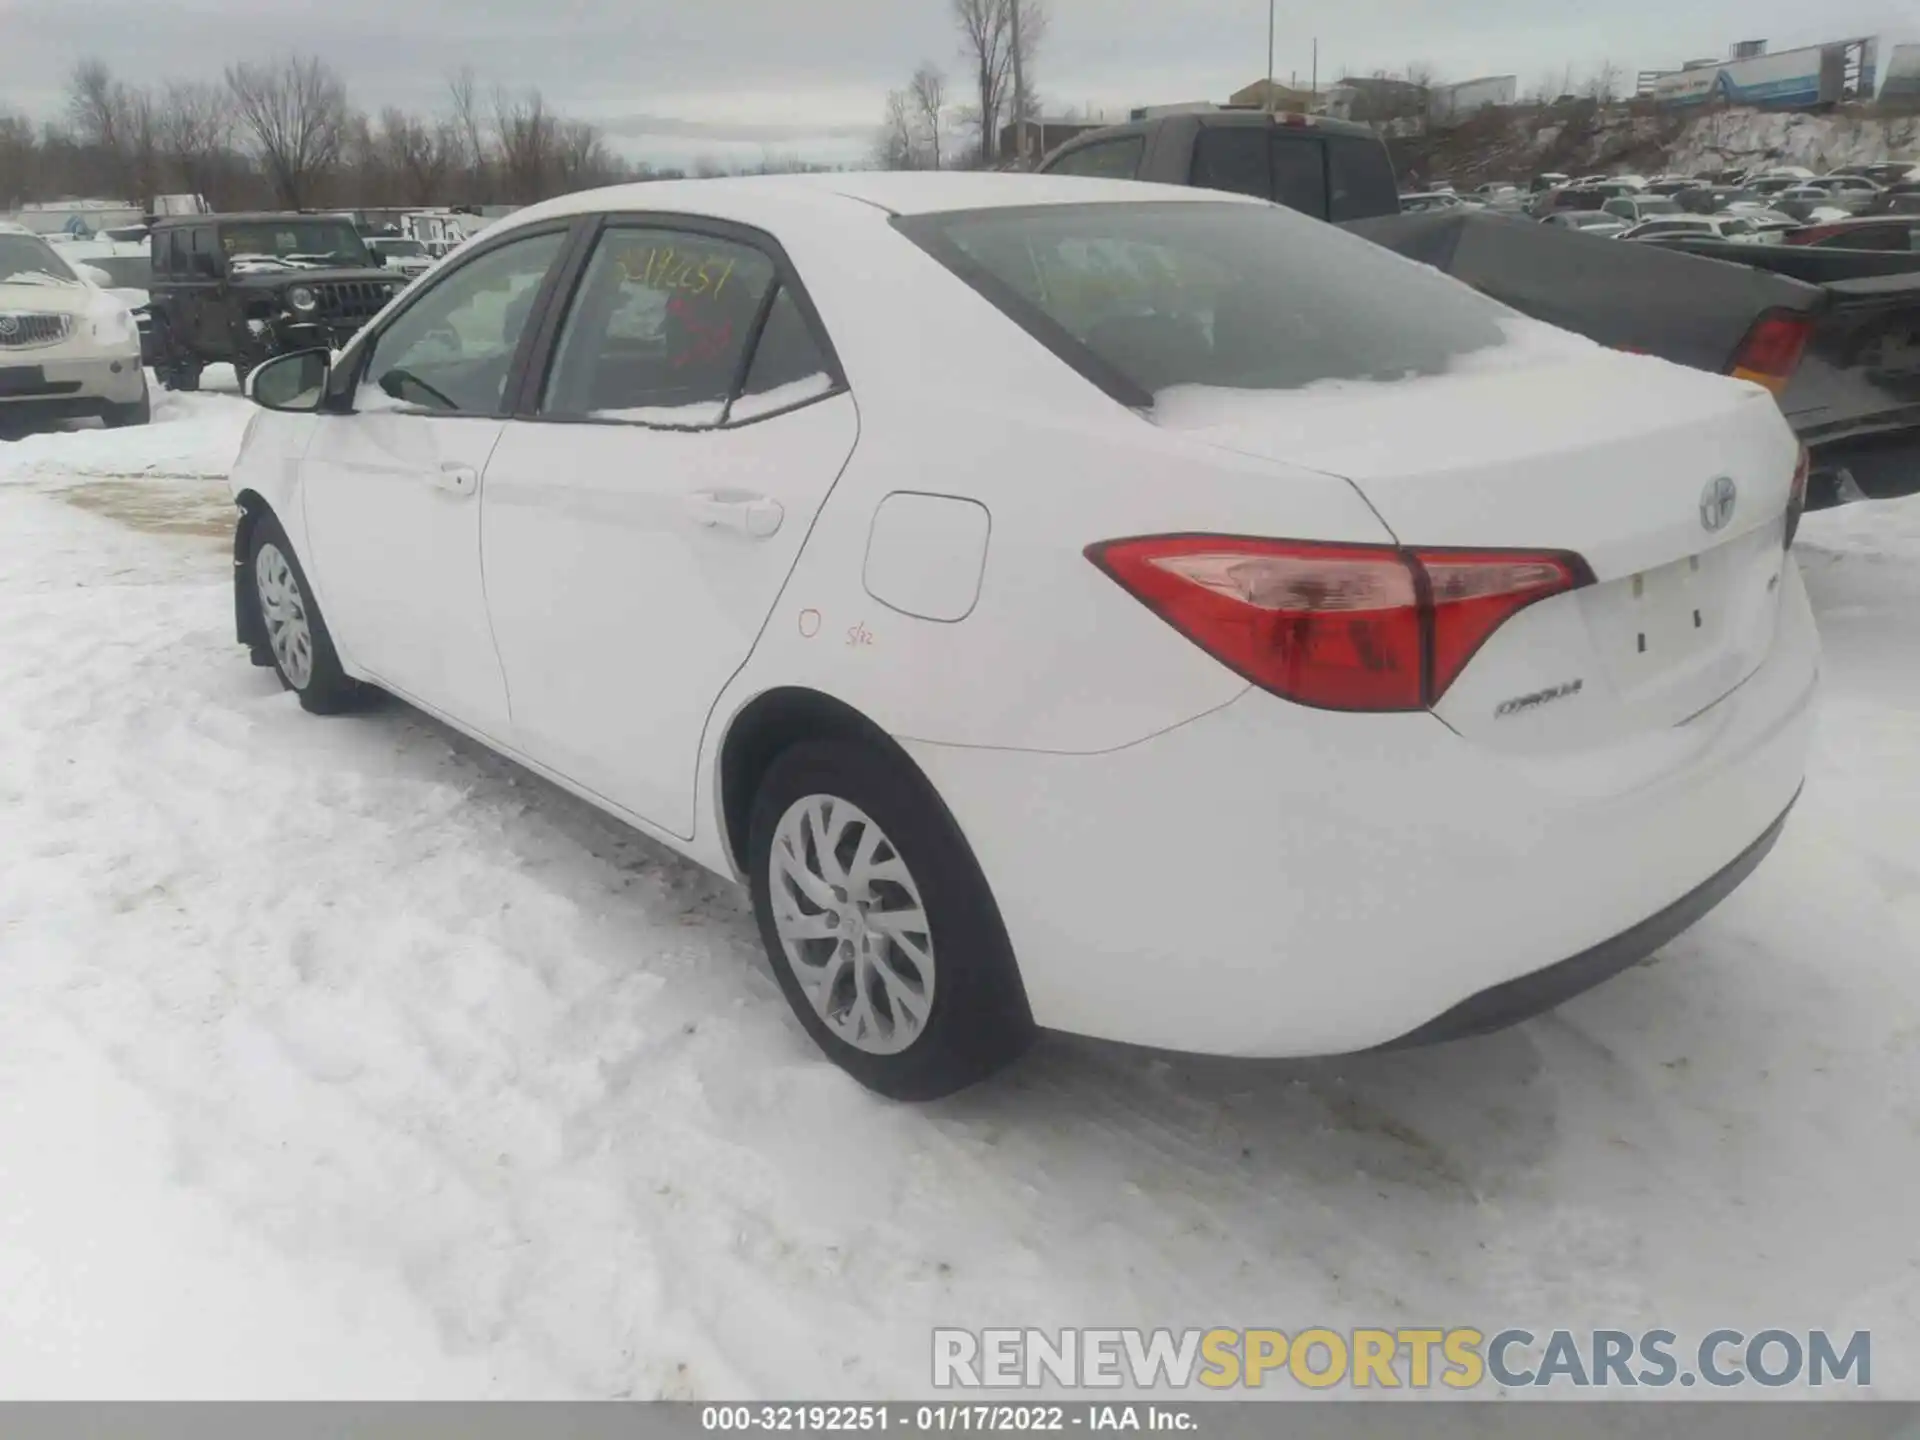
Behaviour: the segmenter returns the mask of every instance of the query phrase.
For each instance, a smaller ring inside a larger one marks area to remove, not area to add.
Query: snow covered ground
[[[223,474],[248,414],[234,396],[165,397],[151,429],[34,436],[0,452],[0,1397],[899,1396],[927,1391],[931,1325],[1614,1326],[1873,1329],[1876,1390],[1920,1397],[1920,498],[1811,516],[1800,551],[1828,641],[1823,727],[1804,800],[1773,857],[1731,900],[1652,963],[1517,1031],[1436,1050],[1298,1065],[1176,1061],[1051,1039],[1001,1082],[925,1109],[875,1101],[817,1057],[764,969],[743,899],[728,887],[399,706],[332,722],[307,717],[232,645]]]

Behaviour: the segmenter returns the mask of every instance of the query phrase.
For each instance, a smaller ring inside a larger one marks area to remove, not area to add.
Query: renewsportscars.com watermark
[[[934,1330],[932,1384],[939,1389],[1089,1389],[1180,1390],[1197,1386],[1225,1392],[1285,1385],[1319,1391],[1342,1386],[1361,1390],[1513,1388],[1820,1387],[1841,1385],[1864,1389],[1871,1385],[1871,1333],[1859,1330],[1843,1337],[1823,1331],[1717,1329],[1686,1345],[1673,1331],[1534,1331],[1400,1327],[1283,1331],[1267,1329],[1064,1329]]]

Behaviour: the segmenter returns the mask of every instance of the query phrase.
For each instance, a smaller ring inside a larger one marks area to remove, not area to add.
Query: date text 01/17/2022
[[[701,1429],[708,1432],[763,1433],[849,1433],[897,1431],[911,1433],[1064,1433],[1070,1431],[1148,1431],[1190,1433],[1198,1428],[1193,1412],[1182,1406],[1159,1404],[1027,1404],[957,1403],[953,1404],[743,1405],[707,1405],[701,1410]]]

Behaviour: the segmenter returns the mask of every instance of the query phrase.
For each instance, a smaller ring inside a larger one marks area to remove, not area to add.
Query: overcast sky
[[[247,0],[0,0],[0,106],[46,119],[60,112],[63,80],[80,58],[97,55],[128,81],[218,76],[224,64],[297,50],[316,52],[341,71],[357,104],[437,108],[448,73],[469,64],[486,80],[540,88],[560,109],[605,124],[628,152],[669,159],[707,154],[723,160],[761,151],[836,160],[865,151],[888,89],[902,84],[922,58],[947,67],[958,102],[965,75],[947,0],[681,0]],[[1333,5],[1280,4],[1276,73],[1307,81],[1317,31],[1320,79],[1426,63],[1443,79],[1514,73],[1525,90],[1572,65],[1577,75],[1610,60],[1627,72],[1725,53],[1734,40],[1767,37],[1773,49],[1860,34],[1914,38],[1920,11],[1896,0],[1452,0],[1343,0]],[[1053,21],[1038,58],[1037,88],[1051,112],[1220,98],[1266,72],[1266,0],[1047,0]]]

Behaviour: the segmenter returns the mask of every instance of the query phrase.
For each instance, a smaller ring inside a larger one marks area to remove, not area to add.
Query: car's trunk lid
[[[1351,481],[1403,546],[1573,551],[1589,564],[1597,583],[1527,608],[1495,632],[1435,708],[1454,728],[1514,746],[1551,748],[1681,723],[1710,706],[1756,670],[1770,648],[1784,553],[1784,523],[1798,447],[1765,391],[1642,357],[1619,356],[1595,347],[1576,357],[1391,383],[1338,384],[1296,392],[1170,391],[1161,396],[1154,420],[1219,446],[1313,468]]]

